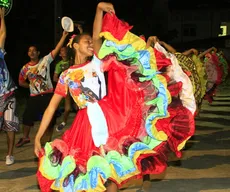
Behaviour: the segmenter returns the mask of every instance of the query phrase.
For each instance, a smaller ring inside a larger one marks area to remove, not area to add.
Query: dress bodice
[[[68,93],[66,92],[69,91],[73,99],[78,106],[79,108],[83,108],[87,107],[88,102],[92,103],[97,101],[104,97],[106,94],[105,80],[103,72],[101,70],[101,62],[95,55],[91,61],[80,65],[76,65],[72,66],[61,74],[59,81],[56,88],[55,93],[60,94],[64,96]]]

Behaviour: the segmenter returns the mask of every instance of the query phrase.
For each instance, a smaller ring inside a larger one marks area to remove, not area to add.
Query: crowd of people
[[[34,152],[39,159],[37,175],[39,186],[42,192],[48,192],[53,190],[70,192],[81,191],[100,191],[115,192],[125,183],[131,179],[138,178],[143,179],[144,183],[150,181],[150,174],[160,174],[166,170],[169,154],[173,153],[180,159],[187,141],[195,134],[195,119],[199,114],[203,100],[207,100],[211,103],[219,85],[225,81],[229,73],[229,65],[223,53],[214,47],[201,51],[194,48],[180,52],[156,36],[151,36],[146,40],[144,36],[137,36],[130,31],[132,27],[126,22],[118,18],[112,3],[100,2],[97,6],[94,20],[92,36],[84,31],[78,26],[80,33],[76,35],[71,35],[68,45],[64,45],[69,33],[64,31],[56,47],[47,55],[41,58],[39,56],[40,52],[36,46],[30,46],[28,50],[30,61],[23,66],[19,75],[19,85],[30,89],[30,96],[23,115],[23,135],[15,146],[20,147],[30,142],[29,134],[39,114],[44,114],[34,141]],[[0,30],[1,92],[1,129],[7,133],[8,151],[5,164],[10,165],[14,163],[13,149],[15,137],[15,133],[19,128],[18,118],[15,114],[16,100],[14,93],[16,87],[9,75],[4,59],[4,46],[6,34],[6,29],[4,19],[4,8],[0,8],[1,24]],[[66,125],[71,105],[77,105],[78,109],[76,116],[70,127],[63,134],[61,138],[51,139],[56,122],[55,113],[65,97],[65,108],[62,122],[55,129],[60,132]],[[62,60],[56,64],[53,79],[55,87],[50,76],[50,65],[58,53]]]

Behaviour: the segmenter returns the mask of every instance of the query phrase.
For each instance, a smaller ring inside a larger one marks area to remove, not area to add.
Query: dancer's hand
[[[151,37],[147,38],[153,42],[155,42],[159,41],[158,37],[156,36],[149,36]]]
[[[34,148],[34,152],[37,157],[39,157],[39,154],[43,152],[41,145],[40,139],[35,138],[35,142],[34,146],[35,144]]]
[[[217,52],[217,48],[213,47],[212,46],[212,50],[215,52]]]
[[[159,40],[157,36],[150,36],[147,41],[147,47],[150,46],[154,47],[154,46],[158,41],[159,43]]]
[[[63,32],[62,36],[67,37],[69,33],[67,31],[63,31]]]
[[[158,41],[160,45],[165,46],[165,42],[163,41]]]
[[[198,50],[197,50],[193,48],[192,49],[194,55],[198,55]]]
[[[115,10],[112,4],[110,3],[105,2],[101,2],[98,4],[98,8],[105,12],[112,14],[115,14]]]

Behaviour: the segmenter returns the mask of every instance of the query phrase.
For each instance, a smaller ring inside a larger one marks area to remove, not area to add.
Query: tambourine
[[[5,9],[5,16],[8,15],[12,8],[13,4],[13,0],[0,0],[0,7],[4,7]]]

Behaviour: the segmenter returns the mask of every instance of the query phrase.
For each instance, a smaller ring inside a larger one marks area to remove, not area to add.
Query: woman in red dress
[[[35,153],[39,158],[39,168],[37,174],[40,187],[42,192],[56,190],[69,192],[82,191],[115,191],[123,184],[132,178],[139,178],[146,174],[160,174],[167,168],[167,153],[171,150],[178,154],[178,150],[188,137],[187,130],[181,132],[177,142],[173,135],[175,131],[173,127],[164,127],[164,123],[156,123],[160,119],[168,117],[167,107],[171,100],[165,78],[157,72],[157,67],[153,49],[148,49],[145,42],[140,38],[129,32],[130,26],[117,18],[112,4],[101,2],[97,6],[93,30],[93,39],[87,33],[71,38],[69,45],[73,51],[75,64],[61,74],[53,97],[44,115],[35,139]],[[46,144],[43,151],[40,141],[61,99],[69,92],[80,109],[70,128],[64,134],[62,138]],[[106,94],[105,81],[103,71],[108,71],[108,90]],[[107,13],[103,19],[103,11]],[[105,41],[101,42],[103,37]]]

